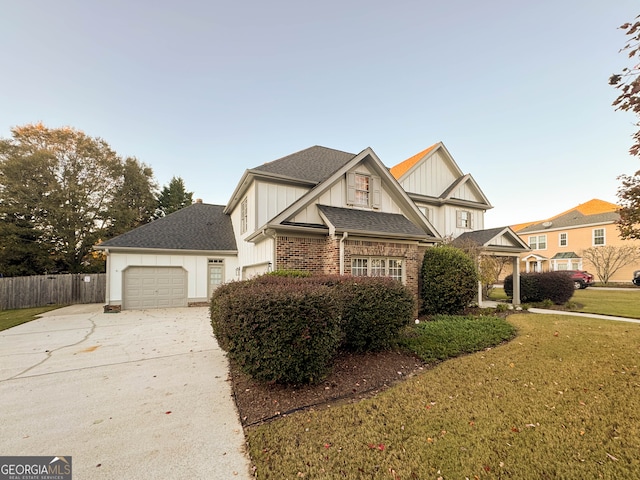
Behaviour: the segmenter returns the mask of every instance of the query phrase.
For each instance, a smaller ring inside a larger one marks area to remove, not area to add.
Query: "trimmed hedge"
[[[341,304],[342,326],[345,334],[344,347],[348,350],[358,352],[381,350],[389,348],[398,336],[400,329],[411,322],[415,308],[415,299],[409,290],[399,282],[389,278],[377,277],[350,277],[337,284],[336,289]]]
[[[524,273],[520,274],[520,301],[524,303],[535,302],[540,302],[549,300],[558,305],[566,303],[573,295],[575,291],[574,282],[565,272],[559,271],[554,271],[550,272],[546,272]],[[505,294],[509,298],[513,298],[513,276],[509,275],[505,278],[504,285]]]
[[[252,280],[228,283],[219,287],[212,296],[210,310],[213,331],[220,345],[244,372],[259,380],[283,383],[311,383],[319,381],[330,371],[332,360],[340,347],[359,352],[387,348],[399,334],[400,329],[412,320],[415,307],[415,300],[409,290],[399,282],[384,278],[326,276],[296,277],[273,275],[263,275]]]
[[[421,290],[422,309],[424,313],[429,315],[438,314],[448,314],[453,315],[462,313],[478,294],[478,285],[479,277],[477,269],[472,259],[461,249],[450,246],[437,246],[439,247],[428,248],[425,252],[421,272],[422,283]]]
[[[237,282],[218,288],[212,297],[211,312],[213,330],[220,345],[239,366],[242,370],[257,380],[284,383],[312,383],[319,380],[329,372],[330,364],[342,341],[341,319],[330,287],[304,282],[294,282],[286,277],[271,277],[272,279],[286,281],[257,281]]]

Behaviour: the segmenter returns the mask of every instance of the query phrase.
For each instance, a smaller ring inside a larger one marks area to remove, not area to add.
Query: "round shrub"
[[[420,294],[423,312],[430,315],[437,314],[461,314],[477,295],[479,278],[477,269],[472,259],[460,249],[450,246],[439,246],[426,249],[423,261],[421,272],[422,285]]]
[[[211,314],[213,330],[221,346],[244,372],[258,380],[281,383],[313,383],[319,381],[329,372],[332,360],[341,344],[343,336],[341,328],[340,317],[331,287],[294,278],[273,276],[268,281],[261,277],[254,280],[229,284],[229,289],[218,288],[211,299]]]
[[[342,327],[345,335],[344,346],[347,350],[358,352],[382,350],[390,347],[398,336],[400,329],[411,322],[415,309],[415,299],[409,290],[401,283],[393,279],[381,277],[348,277],[336,285],[335,289],[338,297],[342,318]]]

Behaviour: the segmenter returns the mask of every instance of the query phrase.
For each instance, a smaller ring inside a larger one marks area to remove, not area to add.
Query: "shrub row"
[[[414,310],[414,298],[408,289],[398,282],[385,278],[322,276],[301,277],[286,275],[264,275],[251,280],[228,283],[218,288],[212,297],[210,310],[213,331],[220,345],[244,372],[259,380],[282,383],[312,383],[320,380],[330,371],[332,360],[340,348],[358,352],[383,349],[389,346],[397,336],[400,329],[411,321]]]
[[[520,274],[520,301],[524,303],[535,302],[540,302],[549,300],[558,305],[566,303],[573,295],[575,290],[573,280],[565,273],[560,271],[548,272],[526,273]],[[504,289],[508,298],[513,298],[513,276],[509,275],[505,278],[504,285]]]

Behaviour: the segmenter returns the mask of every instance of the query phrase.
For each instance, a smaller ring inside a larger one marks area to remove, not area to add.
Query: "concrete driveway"
[[[53,456],[72,456],[74,479],[250,479],[250,463],[245,452],[244,437],[228,380],[228,363],[212,335],[207,307],[102,313],[102,305],[78,305],[49,312],[40,319],[0,332],[0,456],[38,455]]]

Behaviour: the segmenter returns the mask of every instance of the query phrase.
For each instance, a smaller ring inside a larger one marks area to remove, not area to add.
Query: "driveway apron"
[[[34,321],[0,332],[0,456],[72,456],[73,478],[82,479],[250,479],[250,461],[245,452],[244,436],[229,384],[227,360],[212,334],[206,307],[102,313],[102,305],[78,305],[53,311]]]

